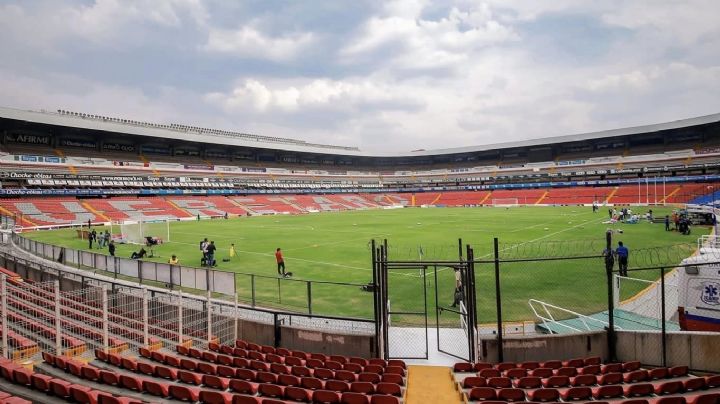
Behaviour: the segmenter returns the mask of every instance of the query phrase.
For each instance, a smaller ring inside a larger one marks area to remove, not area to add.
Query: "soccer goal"
[[[500,198],[498,199],[493,199],[491,200],[492,206],[499,207],[515,207],[519,206],[519,203],[518,198]]]
[[[121,241],[132,244],[139,244],[143,245],[147,244],[147,237],[151,237],[157,239],[162,243],[171,241],[170,220],[156,220],[154,221],[126,221],[118,223],[114,223],[111,231],[115,237],[119,229]]]

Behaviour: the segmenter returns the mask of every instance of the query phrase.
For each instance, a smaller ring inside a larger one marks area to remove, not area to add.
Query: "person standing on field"
[[[236,252],[235,247],[233,242],[230,247],[229,254],[229,256],[231,259],[235,257],[236,256]]]
[[[277,267],[278,275],[281,276],[285,277],[286,275],[284,259],[283,254],[282,256],[281,248],[277,248],[275,254],[277,265]]]
[[[115,248],[116,248],[113,240],[110,240],[109,244],[108,245],[108,249],[110,256],[115,256]]]
[[[215,259],[214,259],[216,248],[214,241],[210,241],[206,248],[206,259],[207,265],[211,267],[216,266]]]
[[[628,264],[629,252],[628,248],[624,246],[622,241],[619,241],[615,252],[618,258],[619,270],[620,276],[627,277],[627,270]]]

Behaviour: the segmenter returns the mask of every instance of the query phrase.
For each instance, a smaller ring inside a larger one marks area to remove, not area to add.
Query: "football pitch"
[[[372,272],[370,240],[388,240],[390,260],[453,260],[458,258],[458,238],[473,247],[476,260],[493,260],[493,237],[499,237],[502,255],[508,258],[539,258],[545,256],[598,256],[604,247],[604,234],[607,229],[615,229],[614,244],[621,240],[629,247],[631,267],[673,264],[691,253],[696,239],[710,230],[705,227],[694,227],[690,236],[664,231],[664,225],[642,221],[637,224],[602,224],[609,217],[606,207],[594,214],[590,207],[536,207],[486,208],[441,208],[350,211],[292,215],[260,216],[198,221],[170,222],[170,241],[154,248],[152,261],[166,262],[172,254],[177,255],[182,265],[200,266],[199,242],[206,237],[217,245],[217,269],[236,272],[236,288],[242,303],[252,300],[251,281],[255,288],[255,300],[258,306],[282,308],[305,313],[311,304],[313,314],[367,318],[373,317],[372,294],[361,290],[359,286],[372,281]],[[607,300],[606,278],[601,257],[559,261],[519,262],[501,265],[503,319],[507,321],[533,320],[533,315],[527,303],[530,297],[586,314],[605,310]],[[391,271],[389,278],[392,310],[421,311],[425,303],[422,273],[415,271]],[[495,322],[495,297],[494,264],[476,264],[478,319],[480,323]],[[426,272],[427,309],[434,318],[435,304],[435,276],[437,276],[438,305],[445,307],[452,302],[454,283],[453,271],[446,267],[429,267]],[[78,239],[74,229],[30,232],[24,235],[43,242],[79,249],[88,249],[87,241]],[[293,280],[278,281],[274,253],[277,247],[282,248],[288,272],[294,273]],[[115,255],[126,258],[139,249],[137,245],[119,245]],[[165,238],[166,224],[152,224],[156,236]],[[648,279],[657,279],[659,273],[646,271],[630,275]],[[652,207],[655,217],[671,213],[671,208]],[[230,244],[235,244],[236,256],[230,258]],[[640,285],[634,290],[624,290],[625,297],[640,290]],[[635,208],[641,214],[649,208]],[[309,289],[304,279],[313,281]],[[410,317],[398,321],[415,322]],[[93,250],[107,254],[107,250]]]

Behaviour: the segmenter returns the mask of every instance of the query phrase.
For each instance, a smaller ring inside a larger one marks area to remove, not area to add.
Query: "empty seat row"
[[[480,387],[506,388],[511,387],[530,389],[545,387],[552,387],[559,388],[566,387],[597,386],[621,384],[625,383],[630,384],[652,380],[646,378],[634,377],[634,372],[629,372],[624,375],[620,373],[610,373],[599,376],[593,375],[579,375],[575,377],[561,376],[551,376],[547,378],[542,378],[535,376],[527,376],[516,379],[512,379],[508,377],[493,377],[487,378],[479,376],[471,376],[465,377],[462,381],[463,388]],[[720,376],[711,376],[707,378],[693,377],[685,379],[682,382],[686,384],[685,389],[690,391],[702,389],[706,387],[706,380],[710,380],[710,384],[717,384],[720,380]],[[653,379],[657,382],[662,382],[668,379]]]
[[[107,392],[100,390],[94,389],[88,386],[72,383],[66,380],[31,371],[6,359],[0,360],[0,370],[4,379],[15,384],[77,403],[90,404],[142,404],[142,401],[122,396],[115,396]],[[18,398],[6,399],[8,398],[0,398],[0,403],[7,404],[13,404],[30,403],[32,402]]]
[[[250,351],[244,356],[231,356],[208,351],[203,351],[178,345],[176,349],[180,354],[207,362],[211,362],[227,366],[245,368],[253,368],[257,370],[269,371],[277,373],[289,373],[291,366],[304,366],[312,369],[321,368],[337,371],[346,371],[356,374],[368,373],[383,374],[394,374],[405,377],[405,369],[400,366],[389,365],[385,366],[369,363],[365,365],[352,362],[342,363],[331,360],[323,361],[319,359],[309,358],[305,360],[294,356],[282,356],[274,354],[263,354],[257,351]],[[140,355],[160,361],[164,361],[161,353],[142,349]],[[190,366],[195,362],[191,360],[188,364]]]

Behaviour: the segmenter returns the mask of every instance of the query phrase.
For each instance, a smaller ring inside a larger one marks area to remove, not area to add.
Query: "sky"
[[[364,151],[381,153],[469,146],[564,135],[670,121],[720,112],[720,0],[387,0],[323,0],[301,1],[255,0],[0,0],[0,106],[25,109],[67,110],[162,123],[177,123],[304,140],[310,142],[361,147]]]

